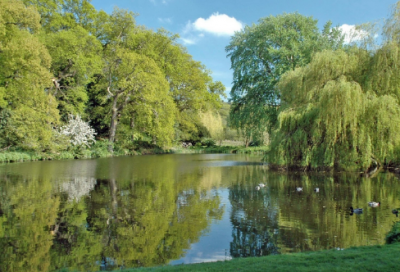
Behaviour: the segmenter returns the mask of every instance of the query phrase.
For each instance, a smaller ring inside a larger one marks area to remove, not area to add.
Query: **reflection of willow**
[[[70,207],[63,212],[63,228],[60,228],[54,247],[54,265],[61,261],[72,269],[89,271],[98,269],[100,265],[107,269],[115,269],[124,267],[154,266],[168,263],[172,259],[178,258],[189,248],[191,243],[196,242],[209,225],[212,219],[221,216],[219,197],[210,192],[191,189],[199,181],[196,173],[189,175],[177,184],[172,181],[171,175],[159,175],[155,173],[146,173],[133,182],[128,180],[119,182],[115,177],[108,180],[98,180],[94,190],[90,197],[79,203],[73,203],[65,202],[64,207]],[[82,221],[81,215],[85,215],[85,222]]]
[[[278,248],[276,244],[276,240],[273,233],[277,228],[277,223],[276,219],[277,211],[271,204],[271,199],[267,187],[257,192],[254,188],[256,182],[262,180],[262,172],[253,167],[244,167],[244,170],[236,176],[236,182],[229,190],[229,198],[232,206],[231,219],[233,227],[232,233],[233,239],[230,246],[230,253],[232,257],[237,257],[260,256],[265,255],[278,254]]]

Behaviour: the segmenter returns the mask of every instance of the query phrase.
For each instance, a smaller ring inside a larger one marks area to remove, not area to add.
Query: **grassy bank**
[[[167,266],[151,268],[130,269],[122,271],[140,271],[144,272],[151,271],[169,271],[173,272],[178,271],[270,271],[338,271],[342,272],[347,271],[398,271],[400,263],[399,255],[400,253],[400,243],[391,245],[360,247],[341,250],[331,250],[315,252],[279,255],[251,258],[244,258],[221,262],[195,264],[187,265]]]
[[[136,155],[164,154],[171,153],[171,150],[166,150],[159,148],[139,148],[135,150],[120,149],[116,148],[113,153],[109,152],[106,145],[102,144],[98,144],[100,145],[95,145],[89,149],[81,150],[75,150],[63,151],[55,153],[37,152],[21,150],[15,150],[0,152],[0,163],[19,162],[29,161],[52,160],[75,159],[81,159],[100,158],[117,156]]]
[[[215,153],[260,154],[264,154],[267,149],[266,147],[252,147],[244,148],[246,147],[217,146],[212,147],[200,147],[184,148],[178,147],[169,149],[153,148],[138,148],[137,150],[117,149],[112,153],[109,152],[106,147],[94,147],[90,149],[84,150],[64,151],[56,153],[52,153],[38,152],[19,150],[0,152],[0,163],[17,162],[31,161],[48,160],[77,159],[81,159],[98,158],[118,156],[135,155],[167,154],[171,153],[182,154],[189,153],[187,154],[200,153]]]

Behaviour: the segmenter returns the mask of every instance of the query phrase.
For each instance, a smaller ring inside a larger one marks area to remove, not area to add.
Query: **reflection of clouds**
[[[67,193],[69,201],[74,201],[78,202],[83,196],[88,196],[90,193],[94,188],[96,184],[96,179],[92,177],[76,177],[71,180],[67,182],[62,183],[60,187],[60,191]]]
[[[179,263],[187,263],[185,264],[192,263],[215,262],[219,261],[230,260],[233,258],[227,254],[229,253],[223,251],[209,252],[202,252],[200,251],[195,254],[195,256],[190,257],[188,256],[183,258],[179,260]],[[170,264],[178,264],[178,262],[173,262]]]
[[[194,258],[192,259],[192,263],[212,262],[222,261],[227,260],[231,260],[232,258],[231,256],[219,255],[215,255],[211,257],[200,257]]]

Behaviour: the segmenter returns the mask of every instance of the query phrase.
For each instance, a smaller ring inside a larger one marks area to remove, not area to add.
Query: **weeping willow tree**
[[[372,166],[386,165],[397,160],[397,150],[400,145],[400,109],[399,102],[400,94],[399,89],[400,63],[399,46],[395,43],[387,43],[373,54],[360,48],[346,51],[324,51],[316,54],[309,65],[284,74],[278,85],[282,95],[282,104],[278,117],[278,123],[273,135],[271,150],[265,159],[273,165],[290,168],[300,168],[306,170],[328,169],[347,170],[361,170],[366,171]]]
[[[214,139],[221,141],[223,137],[224,128],[222,123],[222,119],[219,113],[214,113],[214,112],[210,110],[208,111],[199,113],[200,120],[203,125],[207,130],[210,136]]]

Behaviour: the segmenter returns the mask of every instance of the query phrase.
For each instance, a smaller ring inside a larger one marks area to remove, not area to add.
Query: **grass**
[[[182,271],[260,271],[287,271],[291,272],[296,271],[338,271],[342,272],[351,271],[398,271],[400,264],[399,253],[400,255],[400,243],[390,245],[358,247],[341,250],[330,250],[314,252],[279,255],[260,257],[233,259],[233,260],[210,263],[205,263],[185,265],[155,267],[151,268],[128,269],[123,271],[153,272],[164,271],[169,271],[173,272]]]
[[[188,148],[184,148],[179,146],[169,149],[162,149],[158,147],[146,145],[142,146],[137,146],[135,150],[131,150],[122,148],[117,145],[114,146],[114,152],[112,153],[108,151],[108,146],[109,144],[107,140],[98,140],[94,145],[87,149],[77,149],[50,153],[29,151],[17,149],[10,149],[7,151],[0,152],[0,163],[19,162],[29,161],[48,160],[79,159],[99,158],[128,155],[148,155],[152,154],[187,153],[227,153],[250,154],[263,154],[270,149],[266,146],[254,147],[244,147],[240,141],[224,141],[222,145],[206,146],[195,146]]]
[[[109,152],[106,146],[97,146],[95,145],[89,149],[83,150],[63,151],[55,153],[36,152],[30,151],[18,150],[12,151],[0,152],[0,163],[20,162],[29,161],[52,160],[75,159],[79,159],[100,158],[117,156],[134,155],[164,154],[172,152],[169,150],[165,150],[158,148],[140,148],[136,150],[131,151],[126,149],[115,149],[113,153]]]

